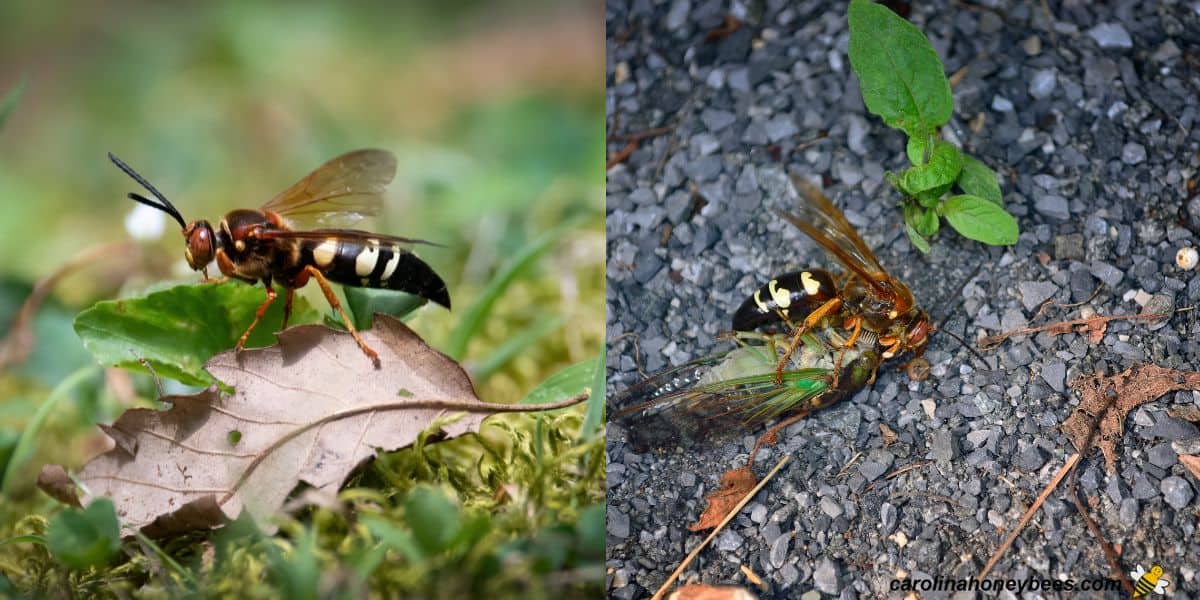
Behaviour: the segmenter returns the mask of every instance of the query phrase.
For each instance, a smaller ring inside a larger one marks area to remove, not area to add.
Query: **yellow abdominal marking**
[[[807,294],[810,295],[816,295],[821,286],[820,282],[813,278],[811,274],[806,271],[801,274],[801,281]]]
[[[768,306],[762,301],[761,296],[761,288],[760,290],[756,290],[753,296],[754,300],[760,311],[765,312],[769,312],[770,310]]]
[[[324,241],[312,250],[313,259],[317,266],[323,268],[331,264],[336,254],[338,246],[338,240],[330,238]]]
[[[778,287],[778,281],[773,279],[768,283],[768,289],[774,301],[778,307],[785,309],[789,307],[791,299],[790,297],[791,293],[788,289]]]
[[[379,249],[374,240],[371,240],[372,244],[365,247],[356,258],[355,263],[355,271],[358,276],[364,278],[368,277],[375,267],[379,257]]]

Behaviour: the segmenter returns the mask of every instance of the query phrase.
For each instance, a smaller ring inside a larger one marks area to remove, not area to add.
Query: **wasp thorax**
[[[194,270],[200,270],[207,266],[212,260],[214,255],[214,235],[210,224],[206,221],[196,221],[191,223],[184,229],[183,234],[186,240],[185,257],[190,267]]]

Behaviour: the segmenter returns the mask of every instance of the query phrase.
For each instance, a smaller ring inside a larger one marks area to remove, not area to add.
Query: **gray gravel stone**
[[[1160,486],[1164,499],[1168,504],[1177,510],[1182,510],[1189,506],[1194,495],[1194,491],[1188,481],[1181,477],[1175,476],[1170,476],[1161,481]]]
[[[1034,208],[1039,214],[1056,219],[1063,220],[1070,218],[1070,213],[1068,203],[1064,197],[1053,195],[1046,195],[1036,199]]]
[[[1047,300],[1053,297],[1058,291],[1058,287],[1051,282],[1043,281],[1038,282],[1022,282],[1018,284],[1018,288],[1021,294],[1021,300],[1025,309],[1031,311],[1035,309]]]
[[[1041,377],[1056,392],[1060,393],[1064,392],[1065,388],[1066,365],[1061,361],[1055,361],[1047,362],[1043,367],[1041,373]]]
[[[1093,261],[1090,266],[1090,270],[1091,274],[1102,281],[1108,287],[1114,289],[1120,284],[1124,277],[1124,272],[1110,264],[1102,261]]]
[[[822,592],[826,594],[834,595],[838,594],[841,586],[840,581],[840,572],[836,564],[827,557],[824,557],[813,572],[813,579],[815,587]]]
[[[1146,150],[1144,146],[1135,142],[1129,142],[1123,146],[1121,156],[1123,163],[1130,165],[1136,165],[1141,163],[1146,160]]]
[[[1029,94],[1036,99],[1044,99],[1051,96],[1056,86],[1056,79],[1057,73],[1055,69],[1044,69],[1038,71],[1034,74],[1029,87]]]
[[[1088,30],[1087,34],[1102,48],[1107,49],[1129,49],[1133,47],[1133,43],[1129,33],[1120,23],[1101,23]]]

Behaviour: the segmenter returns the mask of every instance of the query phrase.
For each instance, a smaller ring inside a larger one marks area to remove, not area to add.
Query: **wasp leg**
[[[281,328],[281,331],[287,328],[287,326],[292,308],[295,291],[293,288],[287,287],[285,293],[285,301],[283,317]]]
[[[859,315],[855,315],[845,320],[844,325],[852,328],[852,332],[850,337],[845,343],[836,356],[834,366],[834,371],[832,384],[835,388],[838,386],[840,378],[840,372],[846,351],[854,346],[861,333],[863,320]]]
[[[323,274],[313,265],[307,265],[300,276],[306,281],[309,276],[315,278],[330,305],[340,314],[347,329],[363,352],[372,362],[377,370],[381,365],[380,360],[377,353],[367,345],[361,337],[344,310]]]
[[[777,385],[782,383],[782,374],[802,340],[802,336],[815,326],[830,313],[837,310],[843,305],[840,298],[834,297],[827,301],[815,310],[810,313],[796,329],[791,342],[785,353],[777,363],[775,381]]]
[[[267,296],[263,303],[256,310],[255,318],[239,339],[235,347],[235,351],[241,351],[244,345],[252,331],[256,327],[270,305],[276,299],[277,294],[272,286],[269,282],[265,282],[266,286]]]

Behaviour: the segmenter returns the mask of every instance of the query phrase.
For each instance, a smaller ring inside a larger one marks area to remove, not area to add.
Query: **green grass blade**
[[[584,420],[580,428],[579,439],[586,439],[592,436],[596,431],[602,431],[605,417],[606,365],[606,345],[602,345],[600,351],[596,359],[590,384],[591,388]]]
[[[24,429],[11,457],[3,478],[0,482],[0,493],[8,493],[14,475],[29,459],[32,454],[41,430],[50,414],[64,398],[68,398],[68,393],[77,386],[99,372],[99,366],[89,365],[76,370],[69,375],[57,386],[53,389]]]
[[[476,368],[472,370],[472,375],[477,385],[484,381],[532,345],[560,328],[566,319],[560,315],[556,315],[552,318],[540,320],[530,327],[512,337],[498,348],[482,363]]]
[[[561,239],[567,231],[576,225],[572,220],[543,234],[523,248],[514,259],[494,276],[483,292],[467,310],[462,319],[451,333],[446,353],[455,360],[462,360],[469,342],[480,330],[498,300],[515,280],[527,272],[541,255]]]
[[[8,544],[25,543],[35,543],[44,546],[48,543],[43,536],[33,535],[20,535],[1,540],[0,541],[0,547]]]

